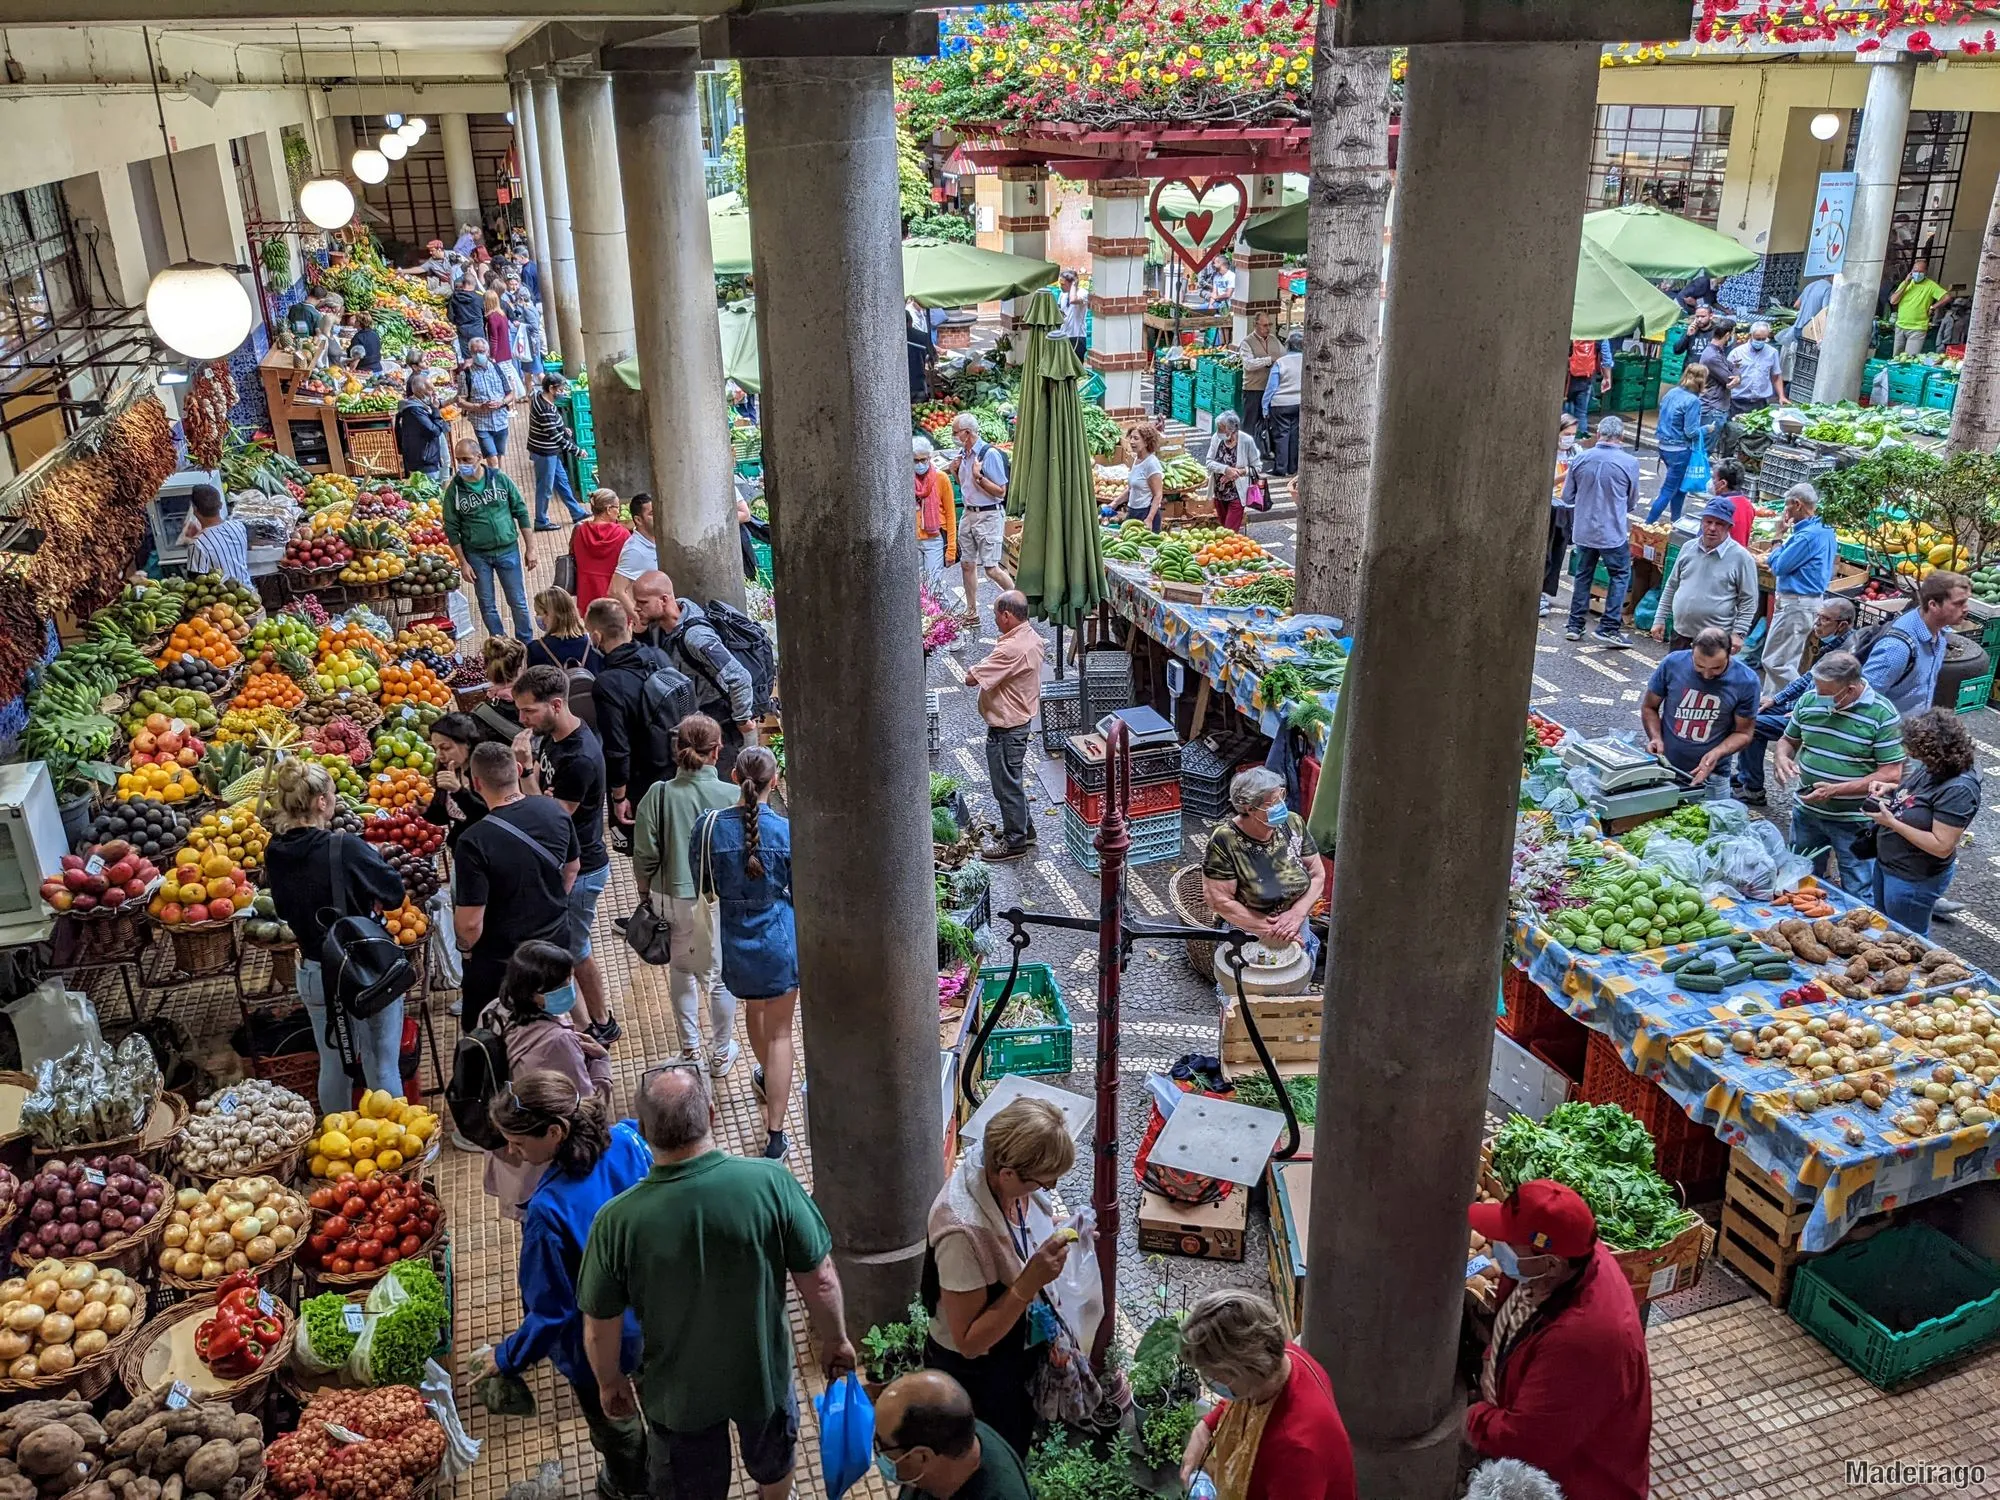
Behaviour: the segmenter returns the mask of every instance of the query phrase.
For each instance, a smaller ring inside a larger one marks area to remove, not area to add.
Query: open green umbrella
[[[1306,254],[1309,205],[1304,201],[1297,201],[1282,208],[1253,217],[1241,237],[1252,249],[1297,257]]]
[[[1063,323],[1055,294],[1041,289],[1030,298],[1022,318],[1025,349],[1017,405],[1016,435],[1007,510],[1024,518],[1016,585],[1026,596],[1033,615],[1072,629],[1105,598],[1106,587],[1096,504],[1078,386],[1084,371],[1069,340],[1048,336]]]
[[[902,242],[905,295],[926,308],[956,308],[1018,296],[1050,286],[1057,280],[1058,265],[1053,261],[986,250],[976,246],[918,236]]]
[[[735,193],[727,193],[709,201],[708,215],[715,276],[749,276],[752,271],[749,212]]]
[[[1625,265],[1648,279],[1688,280],[1703,270],[1717,277],[1742,273],[1758,266],[1759,257],[1724,234],[1645,203],[1636,203],[1586,214],[1583,220],[1584,238],[1603,247]]]
[[[1593,241],[1586,239],[1581,242],[1571,330],[1571,339],[1610,339],[1641,333],[1654,339],[1664,334],[1680,315],[1680,306],[1638,273],[1629,268]]]
[[[755,393],[760,391],[761,383],[754,299],[744,300],[718,308],[723,372],[726,378],[734,380],[746,390]],[[635,356],[615,364],[614,371],[622,382],[632,390],[641,390],[641,375],[638,360]]]

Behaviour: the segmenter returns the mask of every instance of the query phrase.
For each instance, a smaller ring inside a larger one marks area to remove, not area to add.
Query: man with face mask
[[[889,1383],[875,1405],[876,1469],[903,1500],[1029,1500],[1030,1492],[1021,1459],[996,1431],[976,1419],[967,1393],[951,1376],[935,1370],[919,1370]]]
[[[1473,1204],[1467,1214],[1472,1229],[1486,1238],[1505,1279],[1474,1396],[1464,1419],[1466,1440],[1484,1458],[1516,1458],[1544,1471],[1570,1500],[1642,1500],[1648,1494],[1651,1396],[1647,1348],[1634,1293],[1610,1249],[1599,1240],[1593,1212],[1575,1191],[1550,1179],[1523,1182],[1505,1202]]]
[[[512,388],[500,368],[491,358],[486,339],[475,337],[469,341],[467,362],[460,368],[460,406],[469,419],[481,453],[494,458],[505,456],[510,426],[510,406],[513,396]]]
[[[1804,647],[1804,657],[1799,675],[1774,696],[1763,699],[1756,716],[1752,739],[1739,756],[1741,774],[1733,784],[1733,793],[1751,807],[1764,805],[1766,798],[1766,757],[1769,744],[1785,735],[1794,706],[1814,687],[1810,668],[1817,661],[1833,653],[1849,651],[1857,606],[1846,598],[1830,597],[1822,600]]]
[[[1731,390],[1731,416],[1775,404],[1783,405],[1786,400],[1781,354],[1772,341],[1769,322],[1759,321],[1752,324],[1748,342],[1730,353],[1728,358],[1737,375]]]

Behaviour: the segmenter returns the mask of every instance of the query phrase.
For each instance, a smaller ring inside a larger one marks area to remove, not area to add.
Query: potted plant
[[[84,758],[63,747],[49,747],[41,758],[48,769],[57,800],[66,837],[73,848],[81,843],[86,835],[92,806],[102,788],[115,784],[119,769],[105,762]]]
[[[930,1316],[920,1301],[912,1301],[906,1321],[871,1327],[862,1339],[860,1350],[864,1388],[873,1402],[887,1384],[902,1375],[923,1368]]]

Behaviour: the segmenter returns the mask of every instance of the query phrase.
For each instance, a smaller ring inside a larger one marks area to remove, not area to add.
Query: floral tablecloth
[[[1951,1191],[1969,1182],[2000,1177],[1995,1124],[1963,1127],[1950,1135],[1912,1139],[1893,1128],[1894,1104],[1880,1111],[1833,1105],[1803,1115],[1791,1099],[1801,1082],[1789,1069],[1729,1050],[1712,1059],[1701,1049],[1701,1039],[1763,1024],[1780,1005],[1779,994],[1804,980],[1747,981],[1717,995],[1681,994],[1659,964],[1668,951],[1579,955],[1538,924],[1516,914],[1510,921],[1510,956],[1561,1009],[1617,1043],[1622,1059],[1635,1073],[1652,1081],[1729,1146],[1743,1151],[1797,1200],[1813,1202],[1800,1247],[1810,1253],[1832,1248],[1861,1218]],[[1740,926],[1762,929],[1793,913],[1761,903],[1718,896],[1712,903]],[[1890,1068],[1899,1083],[1928,1070],[1934,1060],[1909,1058]],[[1786,1015],[1822,1014],[1838,1006],[1853,1011],[1882,1002],[1836,1001]],[[1857,904],[1836,889],[1826,897],[1843,911]],[[1991,978],[1976,972],[1972,984],[2000,991]],[[1847,1143],[1849,1125],[1864,1132],[1861,1144]]]

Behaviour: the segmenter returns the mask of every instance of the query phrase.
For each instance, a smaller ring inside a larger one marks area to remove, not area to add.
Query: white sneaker
[[[708,1070],[711,1076],[720,1078],[727,1075],[736,1063],[740,1054],[740,1044],[732,1038],[723,1049],[711,1049],[708,1060]]]
[[[1540,599],[1538,617],[1546,617],[1551,611],[1556,601],[1552,597],[1544,595]]]

